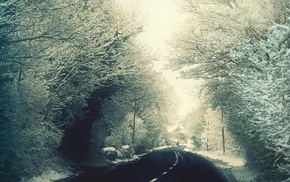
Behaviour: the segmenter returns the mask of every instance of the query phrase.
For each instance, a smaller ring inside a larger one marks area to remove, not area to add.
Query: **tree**
[[[169,58],[169,67],[182,72],[184,78],[201,78],[206,80],[205,91],[209,102],[213,108],[223,108],[225,119],[229,129],[234,135],[236,140],[245,150],[248,162],[262,172],[258,180],[264,181],[271,180],[285,180],[289,176],[288,155],[287,121],[288,105],[287,96],[286,82],[287,64],[283,63],[288,55],[288,25],[276,25],[268,30],[272,23],[286,22],[285,16],[289,8],[289,3],[285,1],[262,1],[257,2],[245,1],[209,1],[203,2],[186,0],[184,6],[194,17],[189,20],[195,24],[188,23],[184,33],[179,33],[171,43],[174,54]],[[247,15],[251,12],[251,18]],[[257,152],[257,148],[262,149]]]
[[[120,147],[120,145],[130,145],[137,152],[142,152],[146,149],[152,148],[158,145],[159,138],[164,129],[163,125],[171,120],[171,115],[167,115],[169,109],[176,110],[171,103],[173,97],[170,97],[170,87],[166,86],[165,79],[158,73],[152,70],[153,63],[151,62],[155,60],[144,47],[139,47],[136,44],[129,53],[124,56],[124,58],[127,62],[132,64],[127,71],[126,78],[122,83],[120,89],[116,93],[106,100],[103,108],[102,109],[102,118],[111,130],[111,136],[108,136],[106,145],[112,145],[115,147]],[[92,147],[94,151],[100,150],[105,144],[99,146],[99,148]],[[92,142],[95,143],[100,140],[93,136]],[[92,130],[94,136],[96,131]],[[122,132],[119,128],[123,128]]]
[[[204,116],[204,109],[201,107],[198,108],[190,113],[184,118],[182,122],[182,126],[186,129],[186,135],[189,141],[193,143],[193,148],[199,149],[202,147],[203,143],[201,136],[204,131],[205,129],[206,131],[205,122],[206,122]]]
[[[1,125],[3,129],[1,133],[1,179],[19,181],[23,177],[30,177],[61,164],[58,149],[61,145],[63,134],[75,123],[77,119],[86,116],[85,108],[90,97],[95,90],[102,89],[118,84],[124,80],[128,66],[120,56],[126,52],[129,39],[134,37],[141,30],[136,18],[126,14],[115,6],[112,1],[34,1],[33,2],[8,0],[0,3],[1,18],[0,23],[1,28],[0,37],[1,43],[0,80]]]
[[[243,39],[249,36],[257,37],[261,37],[265,27],[269,24],[267,13],[270,9],[271,6],[265,1],[263,7],[260,6],[260,2],[244,1],[237,7],[233,9],[221,2],[216,4],[214,1],[197,1],[185,0],[180,2],[185,10],[190,12],[191,17],[186,22],[180,32],[176,33],[176,35],[170,43],[175,54],[170,55],[169,60],[169,68],[176,70],[186,67],[181,72],[184,78],[193,78],[191,77],[210,79],[220,77],[226,77],[228,72],[235,63],[230,59],[229,54],[234,47],[238,45],[239,41],[243,41]],[[265,5],[267,9],[263,9]]]
[[[270,155],[274,161],[272,166],[267,166],[271,174],[276,178],[280,174],[276,172],[278,168],[284,175],[289,175],[288,171],[289,155],[288,157],[289,149],[288,131],[289,125],[286,121],[288,117],[288,79],[288,55],[288,50],[287,43],[282,44],[280,49],[278,46],[287,34],[288,29],[281,28],[281,25],[276,25],[268,29],[267,40],[262,40],[244,44],[241,49],[233,54],[233,58],[240,62],[243,61],[245,66],[235,70],[231,74],[235,80],[235,84],[239,94],[245,103],[244,108],[245,109],[253,112],[252,118],[248,121],[256,130],[255,134],[258,136],[253,140],[261,140],[268,151],[259,155]],[[286,177],[283,175],[282,179]]]

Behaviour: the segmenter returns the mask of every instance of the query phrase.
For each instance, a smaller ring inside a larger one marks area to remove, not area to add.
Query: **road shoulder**
[[[214,154],[210,152],[198,152],[190,151],[190,152],[198,154],[202,156],[212,162],[221,170],[228,180],[230,182],[255,182],[256,175],[254,171],[250,169],[249,168],[244,160],[240,158],[227,155],[228,154],[222,155],[224,154]]]

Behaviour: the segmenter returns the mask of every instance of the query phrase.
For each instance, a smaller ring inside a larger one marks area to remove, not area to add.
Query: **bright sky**
[[[170,84],[174,86],[176,92],[179,97],[181,102],[179,106],[180,110],[180,115],[183,116],[187,113],[191,111],[193,107],[197,105],[197,100],[192,98],[192,94],[188,93],[196,86],[192,80],[190,81],[186,80],[176,79],[179,75],[169,70],[162,70],[162,68],[165,63],[165,57],[169,54],[168,47],[166,41],[170,39],[173,33],[179,28],[179,24],[186,18],[186,15],[181,13],[177,11],[177,5],[171,0],[143,0],[145,1],[137,0],[117,0],[123,3],[129,4],[133,2],[141,3],[142,12],[147,19],[147,23],[145,27],[145,31],[138,36],[139,40],[144,43],[150,45],[154,50],[158,50],[158,54],[160,55],[160,60],[155,64],[155,68],[163,73],[168,80]]]

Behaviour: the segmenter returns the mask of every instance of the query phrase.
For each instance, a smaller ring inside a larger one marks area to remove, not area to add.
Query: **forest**
[[[223,116],[227,128],[235,141],[242,149],[249,166],[259,174],[256,181],[278,181],[289,180],[290,162],[290,137],[289,106],[289,69],[290,27],[289,10],[290,2],[286,0],[269,1],[265,0],[258,1],[218,0],[201,1],[197,0],[184,0],[179,2],[182,10],[188,12],[191,16],[171,41],[172,53],[169,59],[169,68],[180,71],[183,78],[193,78],[205,80],[202,90],[202,96],[206,104],[212,108],[220,111]],[[206,126],[206,121],[190,119],[187,124],[201,128]],[[195,132],[200,136],[201,132]]]
[[[135,42],[134,38],[142,29],[142,25],[134,11],[126,12],[117,6],[113,1],[45,0],[32,1],[28,0],[7,0],[0,3],[1,25],[0,98],[0,123],[1,127],[0,138],[0,169],[0,178],[9,181],[18,181],[22,178],[29,178],[40,174],[49,169],[60,169],[64,166],[71,166],[83,164],[90,165],[100,162],[99,156],[106,142],[117,148],[123,145],[134,145],[135,151],[152,148],[158,145],[158,139],[164,129],[162,123],[167,123],[169,110],[174,110],[173,105],[169,103],[170,91],[163,93],[170,88],[163,84],[164,80],[161,75],[152,69],[155,56],[145,46]],[[133,130],[133,117],[137,128],[145,134],[137,134],[133,142],[130,136]],[[107,136],[111,137],[105,141]]]
[[[154,69],[154,62],[158,60],[158,55],[147,46],[136,40],[137,36],[144,31],[145,22],[137,6],[125,9],[113,0],[0,0],[0,169],[0,179],[6,182],[24,181],[52,170],[63,172],[86,166],[105,166],[111,161],[102,155],[105,147],[113,147],[121,153],[129,148],[129,156],[143,153],[153,148],[171,144],[175,143],[167,128],[179,119],[176,96],[173,88],[162,74]],[[179,71],[183,79],[196,79],[204,82],[200,94],[203,104],[183,119],[175,137],[181,140],[188,138],[198,150],[215,150],[219,144],[215,143],[210,144],[203,139],[216,137],[204,131],[214,133],[219,124],[210,125],[209,120],[216,115],[222,115],[226,131],[230,133],[227,137],[235,152],[241,150],[249,166],[259,174],[256,181],[281,181],[290,179],[290,62],[290,2],[286,0],[205,0],[176,0],[175,2],[182,12],[189,14],[188,18],[168,43],[171,47],[166,68],[175,71]],[[125,151],[121,157],[127,158]]]

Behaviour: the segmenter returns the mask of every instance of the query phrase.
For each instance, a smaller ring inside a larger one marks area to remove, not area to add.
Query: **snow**
[[[200,151],[196,151],[198,152],[193,152],[203,156],[205,156],[214,160],[217,160],[227,163],[227,165],[235,167],[241,166],[245,165],[245,160],[239,157],[233,155],[229,155],[227,154],[223,155],[222,153],[216,152]]]
[[[21,182],[54,182],[52,181],[63,179],[72,175],[73,174],[69,171],[61,172],[59,172],[55,170],[51,169],[46,171],[42,174],[38,176],[34,177],[30,179],[22,179]]]
[[[232,174],[238,182],[253,182],[257,181],[255,179],[257,175],[254,171],[250,169],[246,166],[246,162],[242,157],[233,155],[231,154],[222,154],[222,152],[204,151],[197,151],[189,150],[188,148],[184,150],[190,152],[191,152],[205,157],[215,163],[215,165],[221,169],[221,170],[226,169],[230,169],[230,170]],[[222,163],[222,165],[218,164]]]
[[[123,145],[125,146],[120,147],[125,150],[129,150],[130,146],[128,145]]]
[[[105,152],[110,152],[108,151],[113,152],[117,150],[113,147],[105,147],[107,148],[103,148],[102,151]]]
[[[256,182],[255,177],[256,179],[256,174],[251,170],[248,168],[244,166],[238,166],[240,167],[235,167],[231,169],[231,171],[233,175],[236,179],[239,182]]]
[[[145,153],[138,155],[133,155],[132,158],[118,159],[117,159],[111,162],[114,164],[117,165],[130,162],[138,160],[143,156],[146,155],[151,152],[154,151],[162,150],[163,149],[173,147],[171,146],[160,146],[162,147],[157,147]],[[126,146],[122,146],[122,148],[127,146],[125,145]]]
[[[134,161],[139,160],[139,159],[141,155],[135,155],[133,156],[132,157],[132,158],[118,159],[117,159],[111,162],[115,165],[124,164],[129,162],[133,162]]]
[[[173,146],[159,146],[161,147],[157,147],[153,149],[152,150],[152,151],[156,151],[168,148],[171,148]]]

